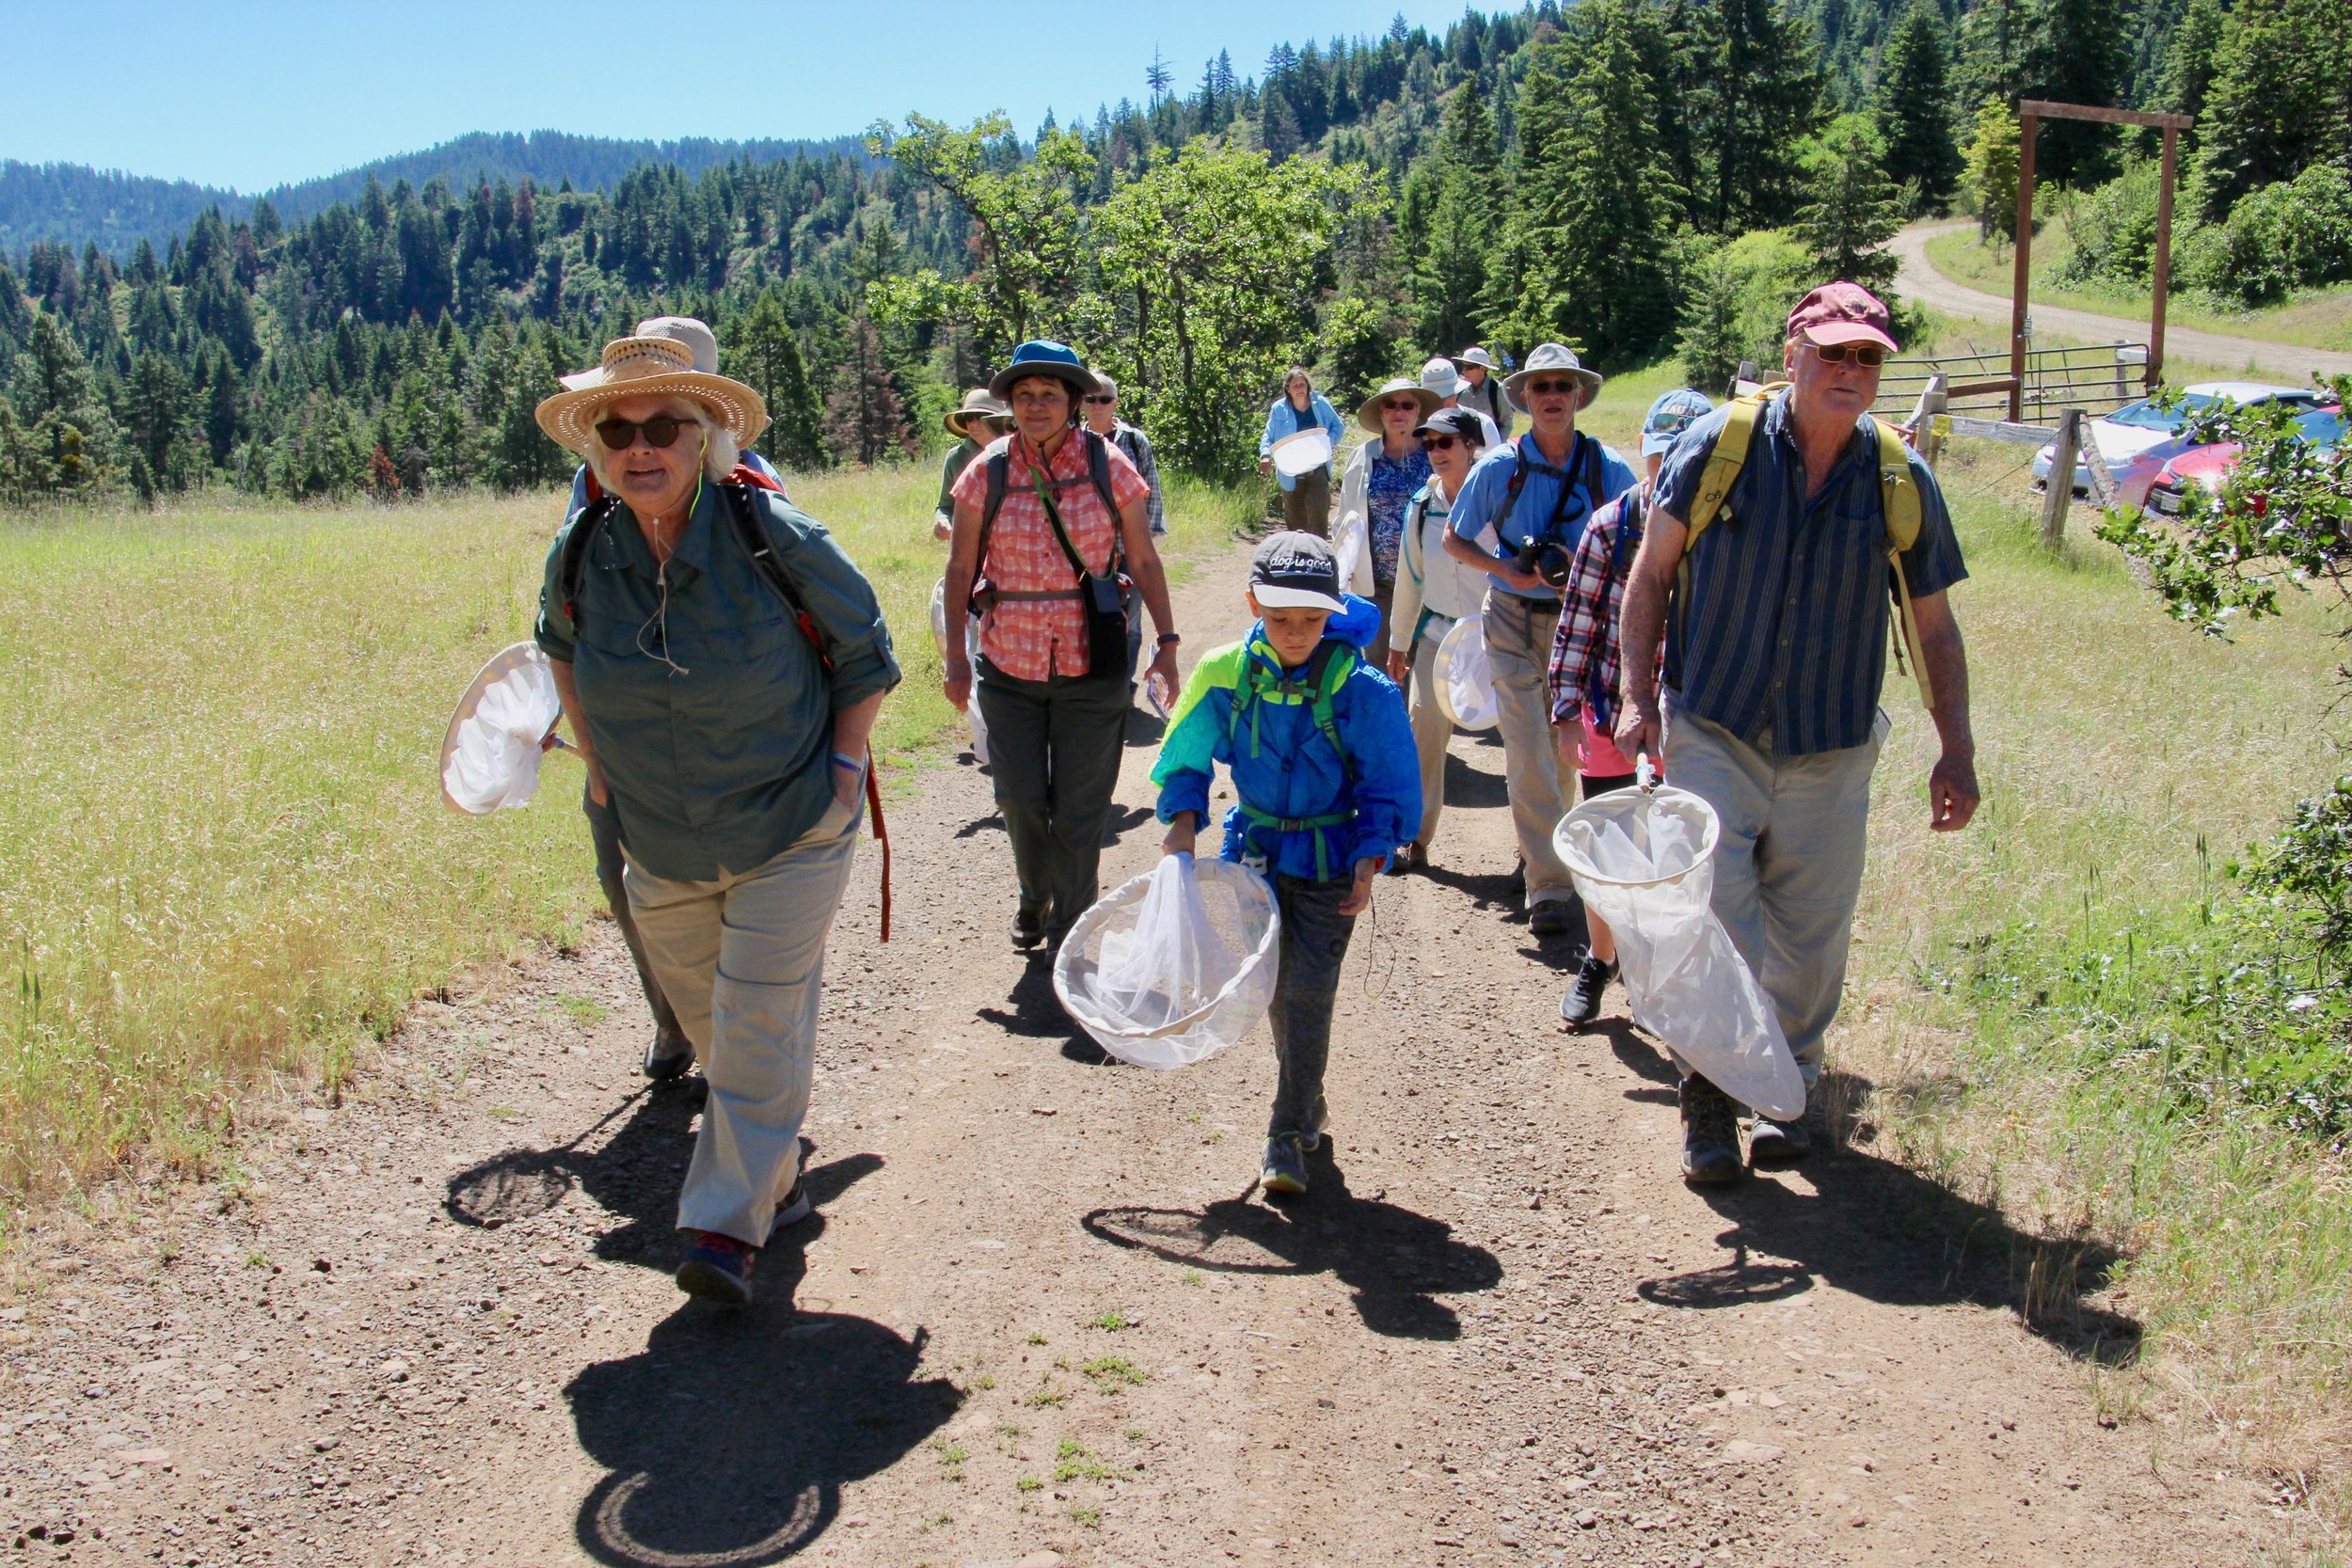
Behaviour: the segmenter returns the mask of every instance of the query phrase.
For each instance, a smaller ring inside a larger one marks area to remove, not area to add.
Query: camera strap
[[[1560,481],[1560,489],[1551,514],[1541,531],[1530,537],[1534,540],[1555,539],[1567,514],[1569,503],[1578,488],[1572,478],[1581,460],[1587,513],[1598,505],[1602,483],[1601,443],[1578,430],[1566,467],[1555,467],[1543,461],[1532,446],[1532,435],[1522,435],[1516,445],[1514,471],[1507,485],[1505,503],[1495,523],[1498,541],[1514,513],[1531,469]]]

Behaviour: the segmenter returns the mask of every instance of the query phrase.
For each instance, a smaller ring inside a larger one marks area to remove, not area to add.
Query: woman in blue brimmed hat
[[[943,661],[945,695],[960,710],[978,700],[990,738],[992,777],[1014,855],[1020,893],[1010,932],[1016,948],[1053,947],[1097,896],[1100,848],[1120,769],[1130,702],[1126,617],[1135,611],[1120,579],[1130,578],[1160,634],[1148,674],[1165,705],[1176,694],[1176,635],[1163,570],[1150,529],[1148,483],[1120,447],[1080,425],[1082,401],[1098,384],[1076,353],[1062,342],[1025,341],[989,388],[1010,407],[1013,429],[991,443],[957,479],[946,595],[948,606],[969,603],[982,621],[977,662],[952,638]]]

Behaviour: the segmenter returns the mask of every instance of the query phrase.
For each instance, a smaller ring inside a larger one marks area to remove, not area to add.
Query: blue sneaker
[[[749,1304],[753,1297],[752,1275],[759,1250],[730,1236],[709,1231],[689,1230],[690,1245],[675,1275],[679,1289],[699,1299],[738,1306]]]
[[[1308,1187],[1305,1161],[1305,1135],[1297,1132],[1283,1132],[1272,1135],[1267,1141],[1262,1164],[1261,1184],[1266,1195],[1288,1196],[1303,1195]]]

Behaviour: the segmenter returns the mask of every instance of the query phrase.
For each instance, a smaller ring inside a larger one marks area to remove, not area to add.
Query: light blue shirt
[[[1336,468],[1338,450],[1346,429],[1339,414],[1321,393],[1311,393],[1311,406],[1303,415],[1292,404],[1286,394],[1278,397],[1269,410],[1260,447],[1260,459],[1267,457],[1275,442],[1303,430],[1322,428],[1329,434],[1334,456],[1327,468]],[[1295,477],[1278,471],[1279,485],[1286,492],[1295,487]]]
[[[1573,555],[1586,521],[1600,507],[1639,482],[1631,466],[1606,443],[1599,443],[1601,495],[1587,495],[1586,445],[1597,439],[1581,434],[1570,450],[1565,482],[1554,474],[1529,435],[1483,453],[1464,480],[1447,518],[1450,531],[1498,561],[1508,561],[1520,544],[1544,533],[1560,503],[1564,483],[1570,488],[1566,505],[1552,537]],[[1548,588],[1532,593],[1515,588],[1489,572],[1489,582],[1495,590],[1537,602],[1558,602],[1560,591]],[[1523,452],[1534,459],[1508,519],[1501,521]]]

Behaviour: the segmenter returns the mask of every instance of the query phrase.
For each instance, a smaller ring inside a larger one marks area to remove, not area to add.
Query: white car
[[[2086,424],[2086,436],[2096,445],[2122,499],[2136,505],[2163,462],[2186,448],[2178,436],[2190,416],[2227,399],[2241,406],[2283,400],[2306,408],[2320,406],[2322,395],[2312,388],[2231,381],[2193,384],[2182,389],[2181,406],[2169,411],[2156,408],[2149,399],[2140,400]],[[2037,451],[2031,467],[2036,487],[2047,485],[2056,448],[2046,445]],[[2078,458],[2073,481],[2074,494],[2088,496],[2092,485],[2087,460]]]

